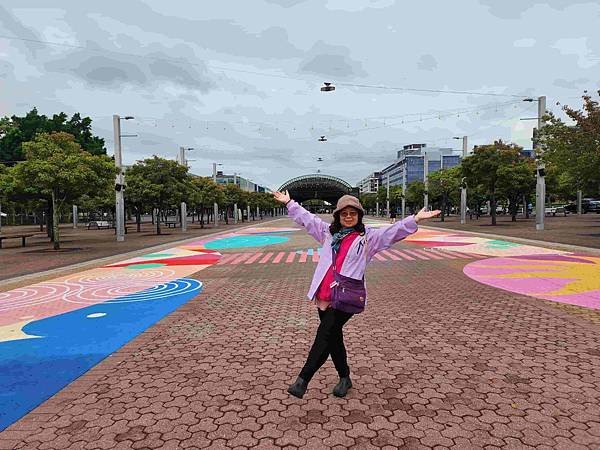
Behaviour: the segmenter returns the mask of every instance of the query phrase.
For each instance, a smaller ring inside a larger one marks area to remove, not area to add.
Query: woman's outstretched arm
[[[371,228],[368,238],[369,254],[369,258],[380,251],[387,249],[395,243],[403,239],[417,231],[417,225],[419,221],[426,220],[435,217],[442,212],[438,210],[432,211],[426,211],[424,207],[418,214],[409,216],[402,220],[384,228]]]
[[[284,204],[288,210],[288,214],[292,220],[306,229],[308,233],[320,243],[324,242],[326,237],[329,232],[329,225],[317,216],[304,209],[301,205],[290,198],[288,191],[283,192],[285,193],[277,192],[273,194],[276,200]]]

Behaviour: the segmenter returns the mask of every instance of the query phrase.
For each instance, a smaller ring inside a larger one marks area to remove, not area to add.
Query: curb
[[[7,279],[1,281],[2,285],[0,292],[5,290],[6,285],[19,283],[39,278],[46,278],[53,275],[59,276],[64,273],[86,268],[93,266],[105,265],[123,259],[128,259],[148,253],[151,253],[167,249],[182,244],[237,231],[254,227],[258,224],[251,224],[230,230],[219,231],[199,236],[191,237],[154,246],[115,255],[95,259],[37,273],[29,274]],[[285,219],[288,216],[261,222],[261,224],[269,223]]]

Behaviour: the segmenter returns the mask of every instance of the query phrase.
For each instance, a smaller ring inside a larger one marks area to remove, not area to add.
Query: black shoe
[[[303,398],[307,388],[307,384],[302,378],[298,377],[296,381],[291,385],[288,388],[287,392],[294,396],[298,398]]]
[[[333,394],[337,397],[345,397],[348,391],[352,386],[352,383],[350,377],[342,377],[336,386],[335,386],[333,390]]]

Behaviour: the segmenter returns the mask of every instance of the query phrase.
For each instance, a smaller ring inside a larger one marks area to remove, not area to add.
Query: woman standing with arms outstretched
[[[423,209],[416,214],[385,228],[376,228],[366,227],[363,223],[364,209],[356,197],[347,194],[340,198],[333,213],[333,221],[330,225],[305,209],[298,203],[290,199],[289,193],[274,192],[274,198],[287,206],[289,217],[305,228],[310,235],[323,245],[319,260],[308,294],[308,298],[315,301],[320,319],[320,324],[306,362],[297,379],[288,389],[289,393],[299,398],[303,397],[310,381],[316,372],[324,363],[330,354],[340,379],[332,391],[335,396],[344,397],[352,386],[346,351],[343,339],[343,327],[354,314],[362,311],[366,303],[366,290],[363,283],[366,266],[374,255],[417,231],[417,222],[440,215],[438,210],[429,212]]]

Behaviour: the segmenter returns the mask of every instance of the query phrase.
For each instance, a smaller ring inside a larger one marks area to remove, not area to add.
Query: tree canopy
[[[8,165],[12,165],[25,159],[23,143],[33,141],[38,133],[44,133],[63,132],[71,134],[82,149],[94,155],[105,155],[106,151],[104,139],[94,136],[91,129],[92,121],[89,117],[82,118],[80,114],[76,113],[69,119],[66,113],[54,114],[51,118],[38,114],[38,109],[34,108],[23,117],[15,116],[0,118],[0,161]]]

